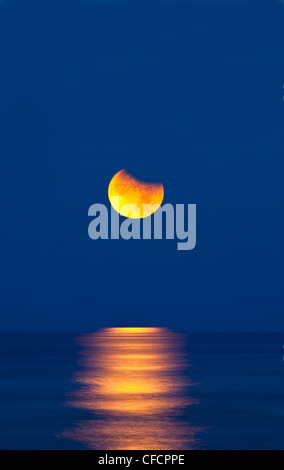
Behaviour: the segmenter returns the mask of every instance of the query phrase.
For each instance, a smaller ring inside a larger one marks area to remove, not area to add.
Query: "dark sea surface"
[[[78,336],[67,334],[0,334],[0,449],[170,449],[174,450],[197,449],[284,449],[284,371],[283,352],[284,334],[179,334],[166,329],[112,328]]]

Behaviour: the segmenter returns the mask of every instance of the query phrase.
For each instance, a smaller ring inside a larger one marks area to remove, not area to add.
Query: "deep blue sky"
[[[19,330],[67,330],[90,331],[99,326],[126,325],[161,325],[183,330],[283,331],[284,229],[283,206],[283,184],[284,104],[282,100],[284,77],[284,5],[279,1],[217,1],[99,2],[72,0],[7,0],[0,3],[0,107],[1,313],[0,328]],[[166,203],[197,203],[197,247],[192,251],[177,251],[176,241],[93,241],[88,238],[88,207],[95,202],[107,203],[107,187],[112,176],[124,167],[140,179],[164,182]]]

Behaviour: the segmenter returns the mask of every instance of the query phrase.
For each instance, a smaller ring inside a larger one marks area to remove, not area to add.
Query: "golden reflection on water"
[[[109,450],[113,449],[120,450],[130,449],[145,450],[181,450],[198,448],[198,441],[196,436],[200,429],[188,423],[185,417],[185,409],[196,402],[189,396],[189,388],[193,385],[185,372],[190,365],[183,344],[183,336],[162,328],[109,328],[80,338],[82,349],[80,361],[81,370],[75,374],[74,381],[80,386],[68,399],[68,404],[77,408],[87,410],[93,414],[92,418],[74,424],[73,428],[63,432],[63,437],[81,442],[89,449]]]

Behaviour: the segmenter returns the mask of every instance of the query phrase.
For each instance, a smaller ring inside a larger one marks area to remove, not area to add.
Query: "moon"
[[[164,197],[164,189],[162,183],[149,183],[141,181],[132,176],[126,169],[123,169],[114,175],[109,184],[108,191],[108,196],[112,206],[118,213],[126,217],[135,219],[147,217],[156,211],[160,206]],[[135,205],[131,207],[128,205]]]

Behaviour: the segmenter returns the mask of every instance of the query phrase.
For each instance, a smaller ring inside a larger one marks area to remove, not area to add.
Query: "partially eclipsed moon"
[[[164,194],[164,189],[162,183],[147,183],[138,180],[128,173],[127,170],[123,169],[114,175],[114,176],[110,182],[108,189],[108,195],[112,206],[117,212],[126,217],[129,217],[135,219],[146,217],[155,212],[160,206],[163,200]]]

